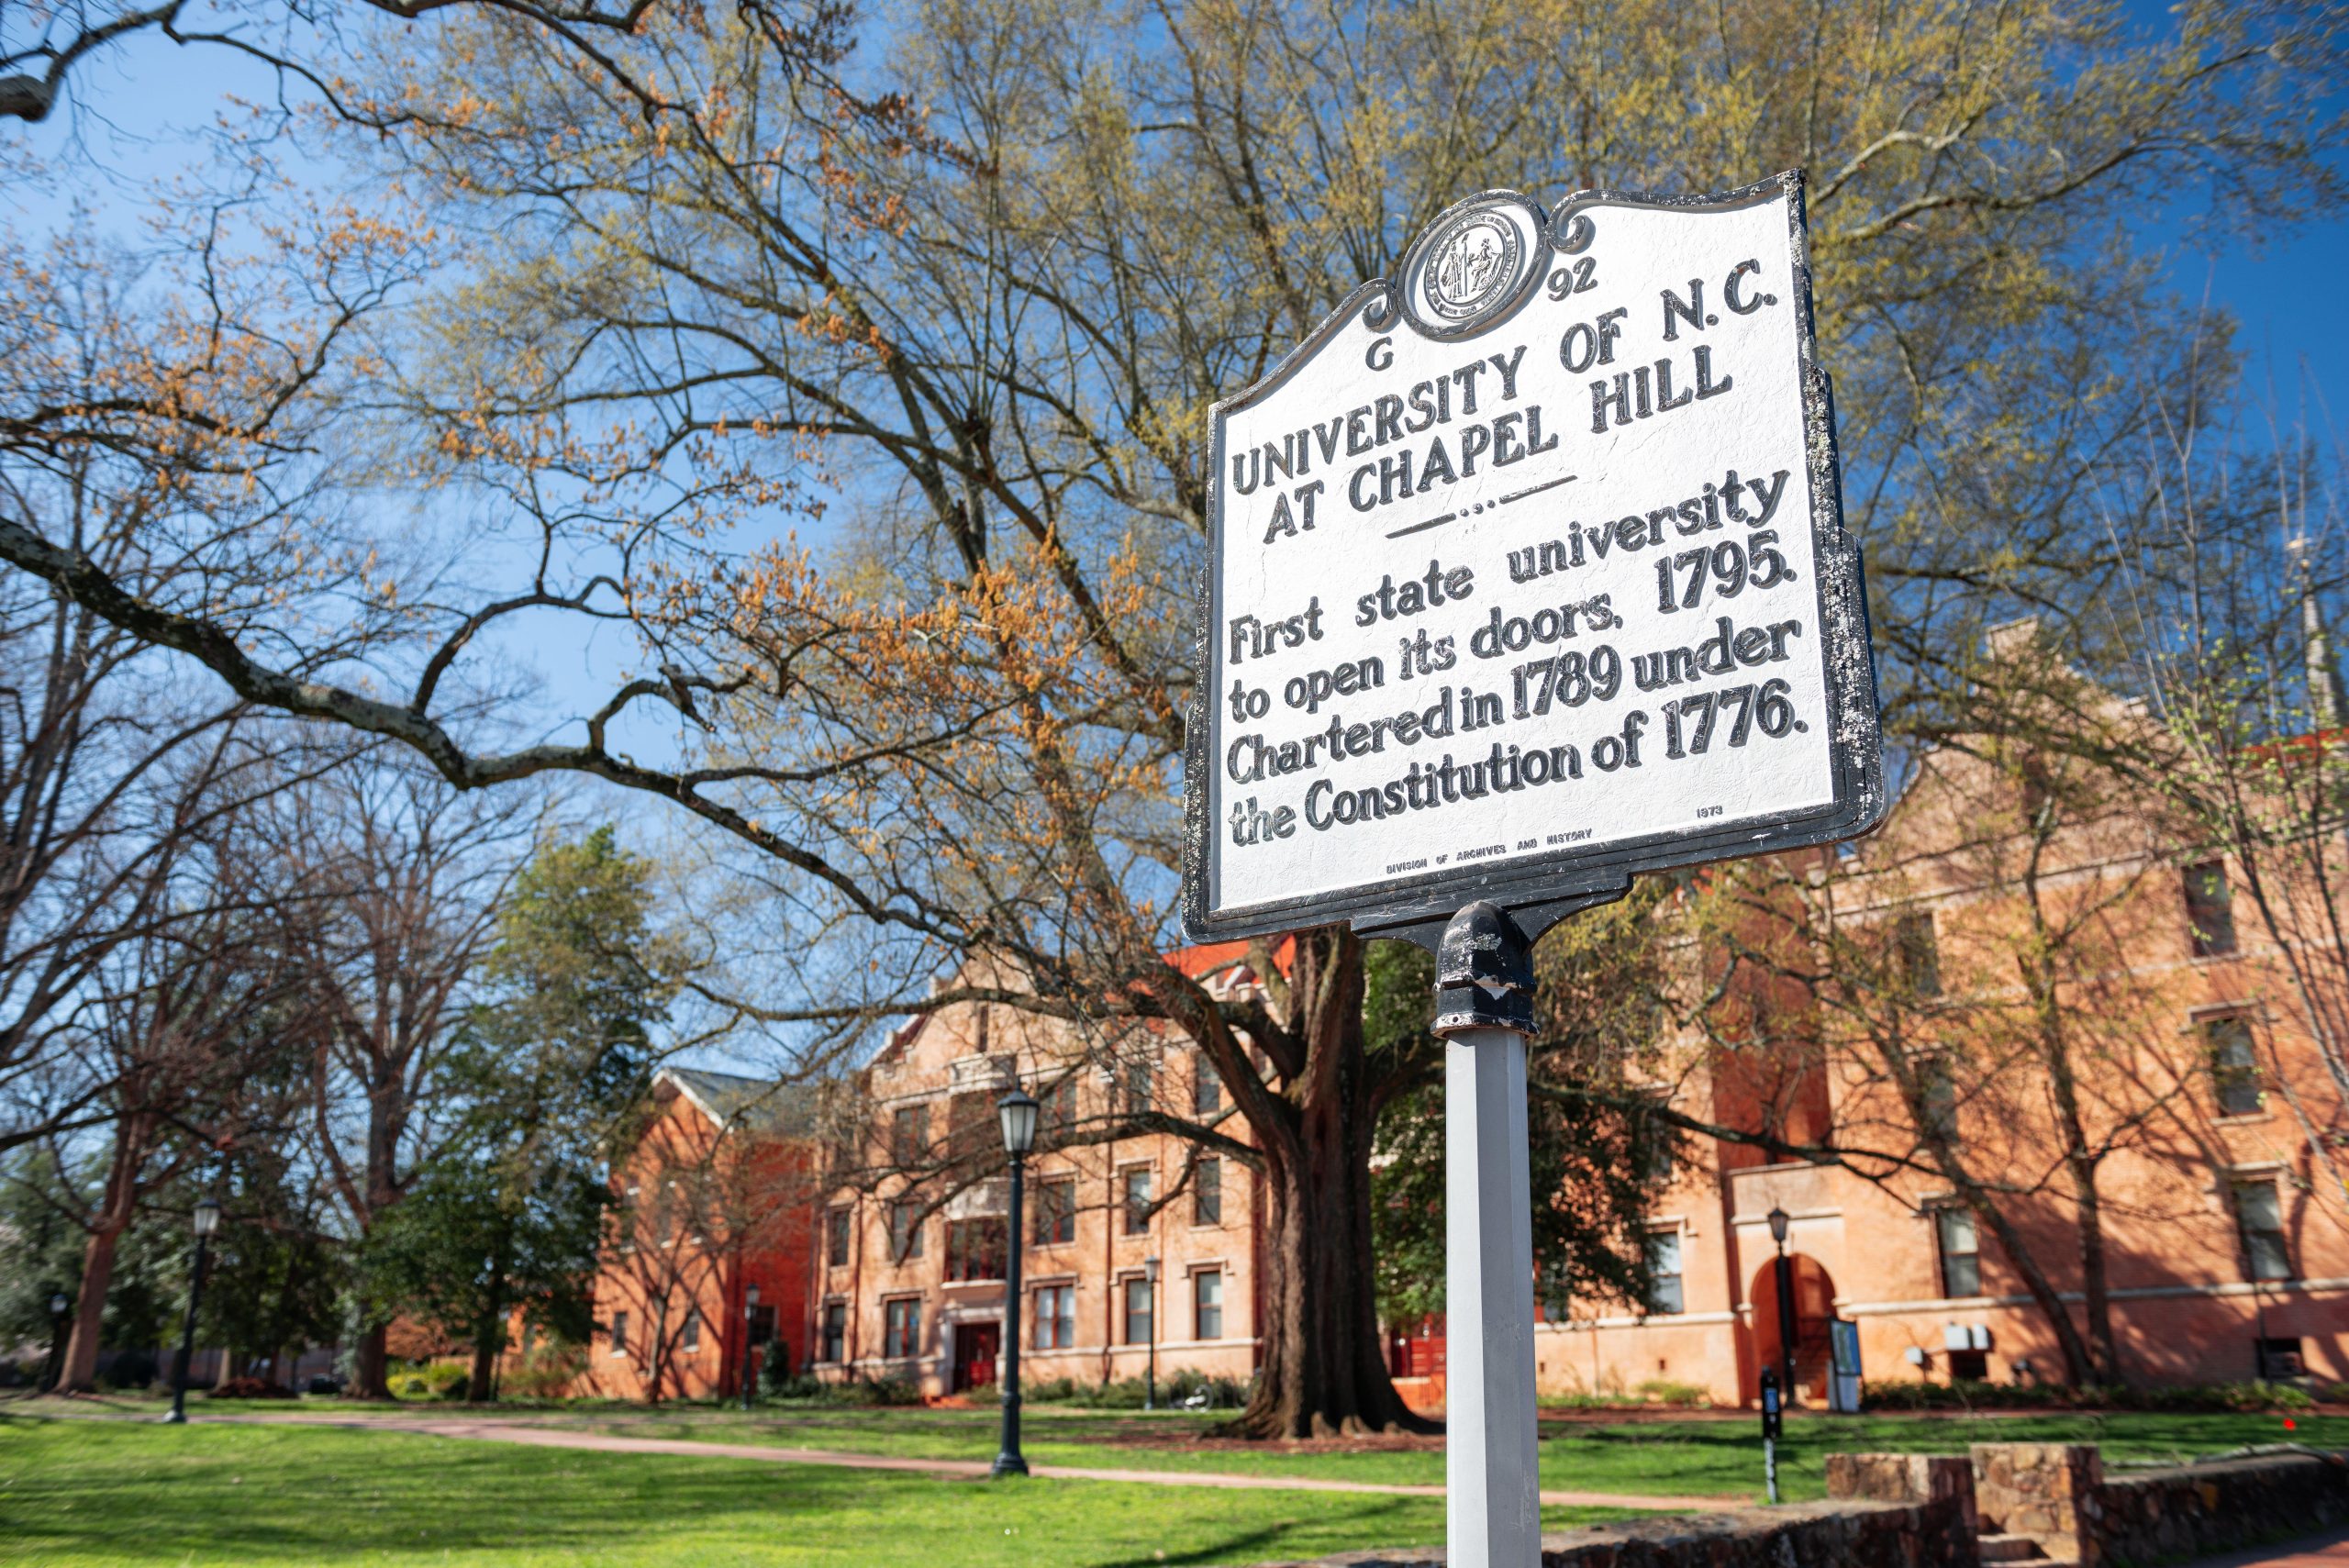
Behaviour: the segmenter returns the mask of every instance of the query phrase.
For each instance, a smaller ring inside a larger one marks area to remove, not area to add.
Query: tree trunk
[[[118,1124],[100,1210],[89,1234],[71,1333],[58,1385],[59,1392],[94,1392],[106,1298],[120,1240],[135,1215],[139,1171],[144,1161],[152,1121],[141,1113],[125,1117]]]
[[[1373,1431],[1440,1429],[1407,1407],[1394,1388],[1377,1324],[1374,1281],[1369,1166],[1376,1104],[1364,1047],[1362,943],[1349,930],[1332,929],[1299,935],[1290,981],[1295,1030],[1305,1045],[1305,1072],[1289,1084],[1272,1128],[1256,1128],[1264,1155],[1264,1192],[1270,1211],[1259,1222],[1271,1242],[1264,1256],[1263,1357],[1256,1387],[1240,1424],[1250,1436],[1300,1438]]]
[[[390,1397],[388,1387],[387,1326],[378,1324],[364,1329],[360,1335],[353,1361],[353,1373],[348,1389],[350,1396],[387,1401]]]

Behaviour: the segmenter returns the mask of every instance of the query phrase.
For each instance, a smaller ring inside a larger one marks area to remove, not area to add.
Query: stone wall
[[[1983,1444],[1965,1457],[1895,1454],[1830,1455],[1827,1477],[1831,1498],[1878,1502],[1972,1496],[1971,1510],[1984,1536],[2015,1535],[2034,1540],[2050,1559],[2078,1562],[2085,1568],[2136,1568],[2301,1535],[2349,1518],[2349,1464],[2337,1455],[2301,1451],[2108,1477],[2094,1446],[2050,1444]]]
[[[2128,1474],[2107,1481],[2099,1492],[2093,1536],[2100,1554],[2091,1561],[2120,1568],[2133,1568],[2306,1534],[2349,1519],[2349,1465],[2336,1453],[2283,1454]]]
[[[2048,1558],[2093,1563],[2093,1526],[2098,1511],[2097,1496],[2103,1484],[2100,1450],[2089,1444],[1974,1444],[1970,1451],[1976,1509],[1982,1533],[2021,1535],[2038,1542]]]

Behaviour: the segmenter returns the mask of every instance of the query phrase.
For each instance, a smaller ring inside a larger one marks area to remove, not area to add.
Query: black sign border
[[[1215,570],[1225,542],[1221,479],[1228,417],[1277,389],[1359,314],[1382,332],[1406,319],[1401,285],[1376,279],[1357,288],[1266,376],[1213,408],[1208,561],[1198,578],[1194,651],[1200,679],[1187,716],[1181,918],[1186,940],[1201,944],[1346,922],[1362,933],[1403,936],[1431,945],[1454,911],[1486,899],[1515,913],[1531,934],[1564,914],[1622,894],[1635,875],[1840,841],[1872,830],[1887,811],[1873,654],[1859,547],[1843,528],[1831,379],[1818,359],[1807,230],[1804,173],[1798,168],[1730,192],[1687,196],[1599,189],[1575,192],[1547,216],[1542,235],[1551,252],[1576,254],[1591,242],[1585,209],[1619,206],[1727,212],[1784,196],[1788,203],[1789,254],[1797,286],[1798,336],[1834,795],[1829,805],[1742,819],[1714,831],[1666,833],[1611,844],[1597,851],[1566,849],[1496,864],[1483,862],[1211,914],[1206,902],[1219,826],[1207,816],[1214,761],[1208,740],[1216,696],[1208,679],[1220,617]],[[1430,235],[1464,207],[1508,199],[1543,211],[1524,193],[1495,188],[1453,205],[1428,227]],[[1475,334],[1499,328],[1535,295],[1531,283],[1476,324]],[[1426,241],[1423,235],[1400,270],[1406,279]],[[1547,265],[1529,269],[1531,280],[1547,275]]]

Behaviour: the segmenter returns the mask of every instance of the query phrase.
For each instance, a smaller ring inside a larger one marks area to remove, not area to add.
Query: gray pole
[[[1538,1568],[1541,1558],[1525,1038],[1532,1032],[1531,946],[1513,919],[1497,906],[1482,901],[1459,911],[1444,934],[1439,959],[1436,1033],[1445,1038],[1445,1102],[1448,1385],[1447,1459],[1448,1562],[1454,1568]]]
[[[991,1468],[994,1477],[1029,1474],[1029,1467],[1020,1450],[1020,1417],[1019,1370],[1023,1248],[1024,1158],[1016,1154],[1009,1160],[1009,1198],[1004,1351],[1005,1381],[1001,1402],[1001,1438],[999,1452]]]

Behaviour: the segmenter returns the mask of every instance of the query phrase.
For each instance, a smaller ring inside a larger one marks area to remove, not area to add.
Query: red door
[[[958,1324],[955,1329],[952,1387],[956,1393],[995,1384],[996,1377],[996,1361],[1001,1346],[1001,1327],[999,1323]]]

